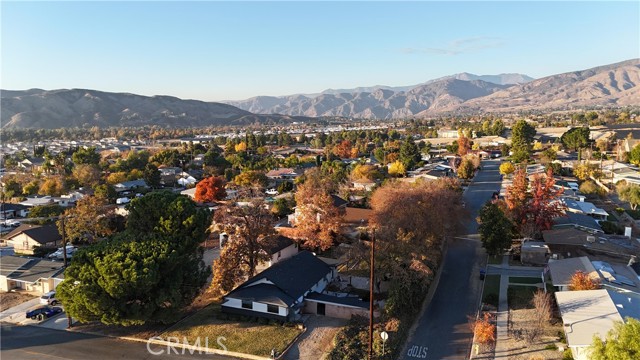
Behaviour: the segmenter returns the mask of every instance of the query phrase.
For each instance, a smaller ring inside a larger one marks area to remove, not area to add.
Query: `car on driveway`
[[[62,312],[62,308],[58,307],[48,306],[43,306],[26,312],[26,318],[29,318],[33,320],[39,320],[41,321],[48,318],[53,316]]]
[[[55,298],[56,292],[52,291],[45,294],[40,297],[40,303],[44,305],[54,305],[58,304],[59,301]]]

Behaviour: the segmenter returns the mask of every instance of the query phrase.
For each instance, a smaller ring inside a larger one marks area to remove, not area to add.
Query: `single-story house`
[[[543,265],[547,263],[550,257],[551,253],[549,248],[544,242],[524,241],[521,247],[521,262],[524,264],[528,264]]]
[[[13,256],[2,256],[0,267],[0,291],[9,291],[13,289],[19,289],[37,292],[43,294],[53,290],[62,280],[64,269],[61,263],[47,260],[38,259]]]
[[[120,183],[114,185],[114,189],[117,191],[115,192],[133,191],[141,189],[147,189],[149,188],[145,180],[143,179],[137,179],[139,180],[128,181]]]
[[[279,169],[275,169],[271,170],[265,174],[268,179],[271,180],[292,180],[296,178],[301,175],[300,173],[296,172],[297,171],[291,168],[277,168]]]
[[[18,166],[24,169],[26,169],[34,171],[38,170],[42,167],[45,162],[45,159],[40,157],[34,157],[32,158],[28,158],[23,160],[18,163]]]
[[[41,197],[27,197],[27,199],[19,203],[22,205],[29,207],[48,205],[52,205],[57,203],[55,199],[50,196],[45,196]]]
[[[582,201],[578,201],[571,199],[567,198],[563,198],[562,201],[566,207],[566,210],[573,213],[585,215],[592,217],[598,220],[606,220],[609,215],[605,210],[596,207],[593,203]]]
[[[560,291],[568,291],[570,285],[572,276],[578,271],[581,271],[585,273],[594,280],[600,280],[600,276],[591,262],[588,258],[583,256],[583,257],[570,258],[558,260],[550,259],[548,263],[548,266],[553,286]]]
[[[9,246],[13,246],[16,253],[20,253],[33,255],[35,247],[56,247],[62,243],[62,238],[55,224],[39,225],[23,224],[3,237],[3,242]]]
[[[604,232],[598,222],[592,217],[581,214],[574,213],[567,210],[564,215],[554,219],[553,229],[559,229],[564,228],[571,227],[587,231],[599,233],[604,233]]]
[[[311,253],[307,251],[302,251],[296,255],[277,263],[251,278],[226,295],[221,306],[223,312],[248,316],[260,317],[284,321],[293,321],[298,320],[307,295],[313,292],[322,292],[334,277],[335,270]]]
[[[594,335],[604,339],[609,331],[613,328],[614,323],[623,321],[622,312],[625,316],[640,317],[640,306],[633,307],[631,302],[627,303],[623,294],[614,294],[618,301],[614,301],[609,290],[599,290],[573,291],[556,292],[555,295],[564,326],[564,330],[568,345],[575,360],[590,360],[589,348],[592,343]],[[634,304],[638,304],[637,298]]]
[[[621,235],[609,235],[592,231],[584,231],[570,226],[565,228],[555,229],[543,231],[542,235],[545,242],[555,254],[568,251],[572,251],[572,248],[578,250],[583,250],[587,249],[591,252],[597,252],[605,254],[625,254],[629,256],[640,254],[640,243],[633,238],[629,238]]]
[[[28,216],[28,207],[24,205],[20,204],[4,203],[0,203],[0,218],[6,219],[17,218],[22,218]]]

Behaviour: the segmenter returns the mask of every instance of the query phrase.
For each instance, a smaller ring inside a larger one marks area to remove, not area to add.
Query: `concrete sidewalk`
[[[508,320],[509,314],[508,301],[508,297],[509,275],[501,275],[500,282],[499,302],[496,323],[496,335],[495,358],[508,358],[509,354],[509,350],[505,343],[509,339],[508,330]],[[504,254],[501,267],[504,269],[509,269],[509,256]]]

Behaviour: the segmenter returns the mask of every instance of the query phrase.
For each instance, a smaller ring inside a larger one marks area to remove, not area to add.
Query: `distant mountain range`
[[[226,104],[193,100],[184,100],[169,96],[155,96],[151,97],[125,93],[114,93],[83,89],[55,90],[30,89],[23,91],[0,90],[2,128],[55,128],[93,126],[106,127],[155,125],[179,127],[191,126],[195,127],[223,125],[240,125],[278,123],[309,120],[308,119],[282,115],[258,115]]]
[[[52,128],[94,126],[102,127],[155,125],[180,127],[191,126],[269,124],[308,121],[310,117],[336,116],[349,118],[382,119],[435,116],[441,114],[469,114],[485,112],[509,112],[536,109],[578,109],[587,107],[640,105],[640,58],[585,70],[554,75],[534,80],[525,75],[517,74],[485,75],[481,76],[463,73],[429,81],[418,85],[403,87],[376,86],[351,89],[326,90],[321,94],[277,97],[261,96],[241,101],[223,103],[183,100],[168,96],[146,96],[124,93],[111,93],[92,90],[75,89],[51,90],[32,89],[23,91],[1,90],[1,128]]]
[[[338,116],[371,119],[387,119],[416,116],[420,117],[446,113],[473,113],[487,111],[512,111],[534,109],[557,109],[601,105],[640,105],[639,59],[635,59],[592,69],[550,76],[535,80],[525,75],[517,74],[485,75],[481,76],[463,73],[432,80],[422,84],[404,87],[377,86],[351,89],[327,90],[316,96],[297,95],[278,97],[259,96],[242,101],[227,101],[227,103],[254,113],[273,113],[314,117],[323,116]]]

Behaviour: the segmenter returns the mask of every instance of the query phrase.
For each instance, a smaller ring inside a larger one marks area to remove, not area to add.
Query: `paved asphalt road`
[[[482,162],[482,169],[464,194],[464,200],[470,216],[465,226],[468,235],[449,242],[441,276],[434,296],[423,315],[418,321],[418,326],[413,336],[409,341],[404,359],[467,359],[471,347],[472,335],[469,326],[468,316],[475,315],[477,308],[482,285],[479,279],[479,271],[486,257],[477,237],[477,224],[475,220],[479,209],[489,200],[494,192],[500,190],[501,181],[498,169],[501,162],[493,159]]]
[[[0,358],[16,360],[69,359],[77,360],[94,359],[98,360],[107,359],[176,359],[195,358],[221,360],[229,360],[234,358],[209,354],[190,354],[186,350],[183,356],[181,348],[175,348],[180,354],[167,355],[167,348],[157,345],[151,345],[150,349],[160,355],[153,355],[148,351],[146,343],[131,342],[111,338],[58,330],[54,330],[32,326],[19,326],[3,323],[1,327],[0,348]],[[216,339],[210,339],[210,347],[216,346]]]

